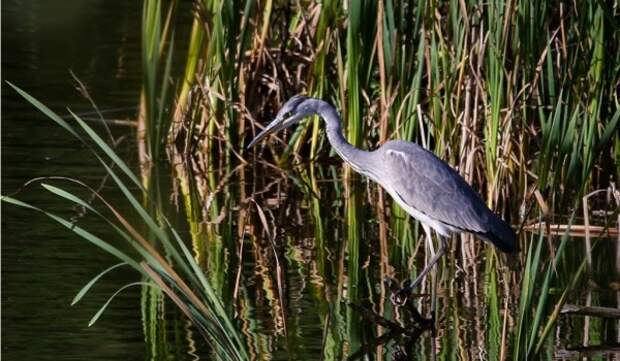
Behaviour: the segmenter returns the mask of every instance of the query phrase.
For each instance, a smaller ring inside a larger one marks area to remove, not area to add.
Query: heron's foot
[[[429,296],[426,294],[414,294],[413,290],[415,286],[410,279],[404,281],[400,287],[396,280],[392,278],[386,277],[384,282],[391,292],[390,299],[393,305],[400,307],[405,305],[413,298],[425,296]]]
[[[391,299],[392,303],[396,306],[404,306],[409,300],[412,294],[412,290],[409,286],[408,284],[400,289],[392,293]]]
[[[405,305],[410,298],[412,293],[411,282],[410,280],[406,280],[400,285],[398,281],[392,278],[385,277],[387,278],[384,280],[385,286],[391,291],[390,299],[393,305],[399,307]]]

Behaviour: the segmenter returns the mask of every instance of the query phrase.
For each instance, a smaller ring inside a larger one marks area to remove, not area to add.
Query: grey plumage
[[[516,242],[516,236],[509,226],[488,209],[480,197],[459,174],[446,163],[427,150],[414,143],[402,141],[390,141],[374,152],[373,156],[380,165],[381,173],[387,181],[372,178],[386,188],[390,193],[395,192],[391,195],[401,206],[405,204],[423,214],[437,223],[433,228],[443,236],[448,236],[450,232],[465,231],[476,235],[486,241],[490,242],[504,252],[511,252],[515,250]]]
[[[367,176],[381,185],[405,211],[428,227],[433,228],[442,238],[442,246],[436,255],[426,268],[413,283],[412,287],[416,285],[445,251],[445,242],[444,238],[455,232],[469,232],[490,243],[506,253],[516,251],[516,235],[509,225],[488,209],[480,197],[459,174],[446,163],[427,150],[414,143],[403,141],[391,141],[374,151],[364,151],[351,146],[342,135],[339,114],[333,106],[321,100],[296,95],[284,105],[275,118],[247,147],[252,146],[269,134],[298,122],[306,116],[317,114],[325,120],[328,140],[339,155],[356,171]]]

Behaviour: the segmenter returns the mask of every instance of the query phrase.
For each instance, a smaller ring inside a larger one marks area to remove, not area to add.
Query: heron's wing
[[[460,175],[444,162],[428,151],[412,143],[404,142],[387,143],[381,150],[382,168],[387,169],[386,187],[390,187],[401,199],[401,201],[432,219],[456,228],[472,232],[486,232],[491,213],[477,194],[464,180]]]

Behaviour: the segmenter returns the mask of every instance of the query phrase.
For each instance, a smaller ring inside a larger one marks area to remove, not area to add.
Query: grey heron
[[[285,103],[272,122],[263,129],[247,147],[250,148],[268,135],[297,123],[307,116],[318,115],[325,121],[328,140],[339,156],[357,172],[380,184],[403,209],[422,224],[429,242],[432,228],[439,235],[441,246],[435,255],[414,281],[406,289],[410,291],[418,285],[446,251],[446,238],[455,233],[468,232],[508,253],[517,251],[516,236],[511,227],[488,208],[480,197],[460,175],[445,162],[429,151],[412,142],[396,140],[387,142],[374,151],[361,150],[348,143],[342,134],[339,114],[333,106],[323,100],[297,95]]]

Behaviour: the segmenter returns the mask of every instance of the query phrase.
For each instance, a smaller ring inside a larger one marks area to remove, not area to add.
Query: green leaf
[[[144,272],[138,263],[126,254],[107,242],[80,227],[76,224],[54,214],[41,209],[8,196],[1,196],[0,200],[15,205],[40,212],[46,215],[72,231],[84,239],[123,261],[141,273]]]
[[[128,176],[139,189],[144,190],[142,184],[135,175],[129,168],[126,164],[110,147],[105,140],[104,140],[89,126],[78,116],[69,109],[68,110],[73,117],[89,136],[93,140],[94,140],[98,147],[103,150],[106,155]]]
[[[140,245],[138,241],[133,238],[115,224],[111,220],[104,216],[90,205],[78,197],[68,192],[57,187],[46,184],[42,184],[43,187],[49,191],[61,197],[69,200],[88,209],[107,223],[116,230],[118,234],[122,236],[133,248],[137,250],[152,267],[156,269],[161,269],[161,265],[157,261],[151,254]],[[107,203],[104,202],[108,207],[112,211],[120,217],[120,213]],[[77,184],[87,187],[82,183],[77,181]],[[89,189],[89,191],[94,192],[93,190]]]
[[[103,305],[90,320],[87,327],[90,327],[97,321],[108,306],[115,297],[124,290],[131,287],[141,285],[159,288],[157,286],[151,283],[147,282],[134,282],[124,286],[119,289],[111,296],[108,299]]]
[[[77,204],[98,215],[101,214],[96,210],[89,204],[78,197],[62,189],[46,183],[42,183],[41,186],[47,190],[61,197],[69,200]]]
[[[620,109],[617,109],[614,115],[611,120],[605,127],[604,131],[600,139],[598,144],[599,148],[603,147],[614,133],[617,135],[618,133],[618,122],[620,118]]]
[[[58,124],[77,138],[83,141],[83,138],[64,120],[49,108],[27,93],[20,88],[8,81],[6,82],[10,86],[29,102],[36,108]]]
[[[97,275],[93,278],[84,286],[82,288],[74,298],[71,303],[71,307],[72,306],[79,302],[95,283],[103,276],[113,270],[120,267],[120,266],[127,265],[127,263],[123,262],[116,264],[106,269]]]

